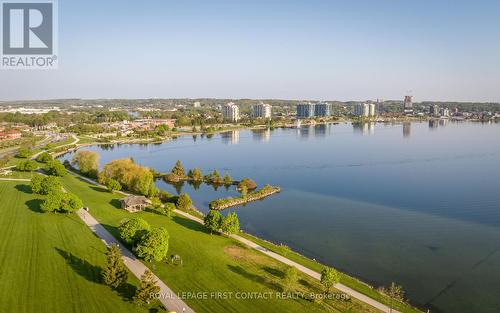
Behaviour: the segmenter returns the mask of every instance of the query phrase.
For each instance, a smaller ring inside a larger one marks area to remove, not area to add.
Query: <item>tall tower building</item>
[[[239,107],[233,103],[231,102],[222,106],[222,112],[224,119],[229,120],[232,122],[236,122],[239,121],[240,118],[239,113]]]
[[[404,113],[407,114],[412,114],[413,112],[413,106],[412,99],[413,101],[413,96],[407,95],[404,99]]]
[[[331,105],[327,103],[316,103],[314,107],[314,115],[320,117],[327,117],[331,115]]]
[[[314,116],[315,112],[315,104],[311,103],[302,103],[297,105],[297,118],[310,118]]]
[[[255,118],[261,118],[270,119],[272,115],[272,106],[268,104],[260,103],[259,104],[253,105],[252,108],[252,116]]]

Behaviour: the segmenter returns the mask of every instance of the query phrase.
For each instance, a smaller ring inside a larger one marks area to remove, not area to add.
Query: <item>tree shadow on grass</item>
[[[171,219],[175,222],[180,225],[192,230],[197,231],[199,231],[209,234],[211,233],[202,225],[196,222],[182,217],[176,216],[175,216]],[[214,233],[214,235],[218,235],[216,234]]]
[[[26,184],[20,184],[15,186],[15,189],[21,192],[28,193],[26,194],[31,194],[33,193],[30,186]]]
[[[56,251],[64,258],[69,266],[78,274],[87,280],[91,282],[97,283],[101,283],[100,275],[101,269],[99,266],[92,265],[87,261],[56,247]]]
[[[266,266],[262,267],[261,268],[261,269],[270,274],[280,279],[283,279],[284,277],[285,276],[283,271],[273,268]]]
[[[93,185],[88,188],[90,188],[96,191],[100,192],[104,192],[109,193],[109,192],[106,188],[98,186]]]
[[[310,288],[314,287],[309,283],[309,282],[304,279],[300,279],[298,280],[299,284],[300,284],[305,287]]]
[[[121,205],[121,201],[118,199],[113,199],[108,203],[110,204],[116,208],[118,209],[122,209]]]
[[[281,285],[277,283],[270,281],[264,277],[256,274],[250,273],[241,267],[242,266],[227,265],[230,271],[231,271],[244,277],[245,278],[263,285],[273,290],[277,291],[281,291],[282,289]]]
[[[41,205],[43,202],[43,200],[41,199],[33,199],[25,202],[25,203],[30,210],[37,213],[44,213],[42,209],[41,210]]]

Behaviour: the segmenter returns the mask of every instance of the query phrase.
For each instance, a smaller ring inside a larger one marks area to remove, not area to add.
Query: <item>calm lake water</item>
[[[176,160],[180,159],[186,169],[198,166],[205,173],[217,169],[222,173],[227,172],[235,179],[251,177],[261,186],[267,183],[282,187],[282,192],[260,201],[231,209],[238,213],[243,230],[277,243],[285,243],[295,250],[339,269],[377,286],[389,284],[393,281],[403,286],[412,302],[436,312],[500,312],[500,124],[436,122],[408,124],[367,124],[355,127],[350,124],[326,125],[289,129],[229,132],[208,137],[182,137],[167,143],[155,145],[123,145],[86,148],[101,153],[101,164],[123,157],[133,157],[136,162],[164,172],[172,168]],[[235,190],[202,185],[196,190],[186,183],[181,190],[189,193],[200,210],[206,211],[210,200],[236,194]],[[157,185],[173,194],[177,190],[160,180]]]

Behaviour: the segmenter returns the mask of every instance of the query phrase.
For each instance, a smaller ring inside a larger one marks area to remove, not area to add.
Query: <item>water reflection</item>
[[[375,131],[375,122],[361,122],[357,123],[352,123],[353,131],[355,134],[359,134],[364,136],[367,135],[373,135]]]
[[[227,144],[238,144],[240,136],[240,131],[238,130],[231,130],[233,131],[224,132],[220,134],[222,143]]]
[[[430,131],[431,130],[436,130],[438,128],[439,124],[438,125],[438,120],[432,119],[430,119],[428,123]]]
[[[403,124],[403,137],[406,138],[410,137],[411,135],[411,122],[406,122],[404,123]]]
[[[258,142],[269,142],[271,134],[271,130],[268,128],[264,129],[253,129],[252,132],[252,139]]]

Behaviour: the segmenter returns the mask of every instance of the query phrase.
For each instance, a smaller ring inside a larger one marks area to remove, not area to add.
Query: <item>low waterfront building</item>
[[[132,213],[144,210],[146,208],[150,205],[151,205],[151,201],[145,197],[143,196],[139,196],[131,195],[121,200],[120,199],[122,209],[124,209]]]
[[[238,122],[240,118],[239,111],[239,107],[233,103],[231,102],[222,106],[222,114],[224,118],[224,119],[228,120],[232,122]]]

